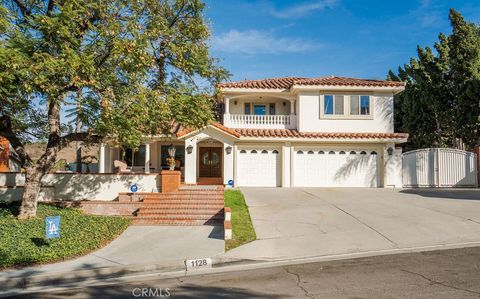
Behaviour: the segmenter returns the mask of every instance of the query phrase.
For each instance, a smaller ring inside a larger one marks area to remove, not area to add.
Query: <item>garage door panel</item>
[[[329,149],[315,148],[310,149],[303,149],[295,151],[294,174],[294,185],[300,187],[378,187],[378,157],[375,151],[367,150]]]
[[[238,170],[237,177],[237,186],[243,186],[274,187],[280,186],[281,180],[280,176],[281,174],[281,167],[279,150],[275,149],[269,149],[259,147],[255,148],[248,148],[242,149],[238,152],[237,159]]]

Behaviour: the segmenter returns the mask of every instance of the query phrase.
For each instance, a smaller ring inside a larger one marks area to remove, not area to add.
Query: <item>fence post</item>
[[[480,188],[480,145],[477,145],[475,148],[476,158],[476,162],[477,162],[476,166],[477,174],[477,180],[478,184],[477,187]]]

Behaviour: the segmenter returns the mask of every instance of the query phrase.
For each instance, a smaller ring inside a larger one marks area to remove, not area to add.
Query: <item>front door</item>
[[[200,147],[200,156],[199,177],[222,177],[222,147]]]

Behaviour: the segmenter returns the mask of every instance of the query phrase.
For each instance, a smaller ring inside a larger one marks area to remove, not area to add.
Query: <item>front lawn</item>
[[[233,235],[231,240],[227,240],[225,246],[227,251],[244,244],[255,240],[256,236],[255,231],[253,227],[248,208],[245,202],[243,194],[238,190],[225,190],[225,206],[231,208],[232,214],[232,225]]]
[[[25,220],[17,220],[14,216],[18,214],[19,202],[13,203],[0,203],[0,269],[15,266],[21,266],[58,261],[86,254],[105,245],[122,233],[129,225],[131,220],[126,218],[107,216],[96,216],[83,214],[80,210],[69,208],[62,208],[39,203],[36,218]],[[61,216],[61,238],[45,240],[45,216]]]

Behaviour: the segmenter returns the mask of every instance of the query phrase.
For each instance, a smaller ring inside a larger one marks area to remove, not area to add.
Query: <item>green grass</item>
[[[238,190],[225,190],[225,206],[231,208],[232,212],[232,227],[233,233],[232,240],[227,240],[225,246],[227,251],[244,244],[252,241],[256,240],[256,236],[255,231],[253,227],[250,215],[242,193]]]
[[[62,208],[39,203],[36,218],[25,220],[17,220],[14,215],[18,215],[19,203],[0,203],[0,269],[15,266],[23,266],[58,261],[86,254],[107,244],[125,230],[129,225],[131,220],[127,218],[108,216],[96,216],[83,214],[80,210],[69,208]],[[61,238],[45,240],[45,216],[61,216]]]

